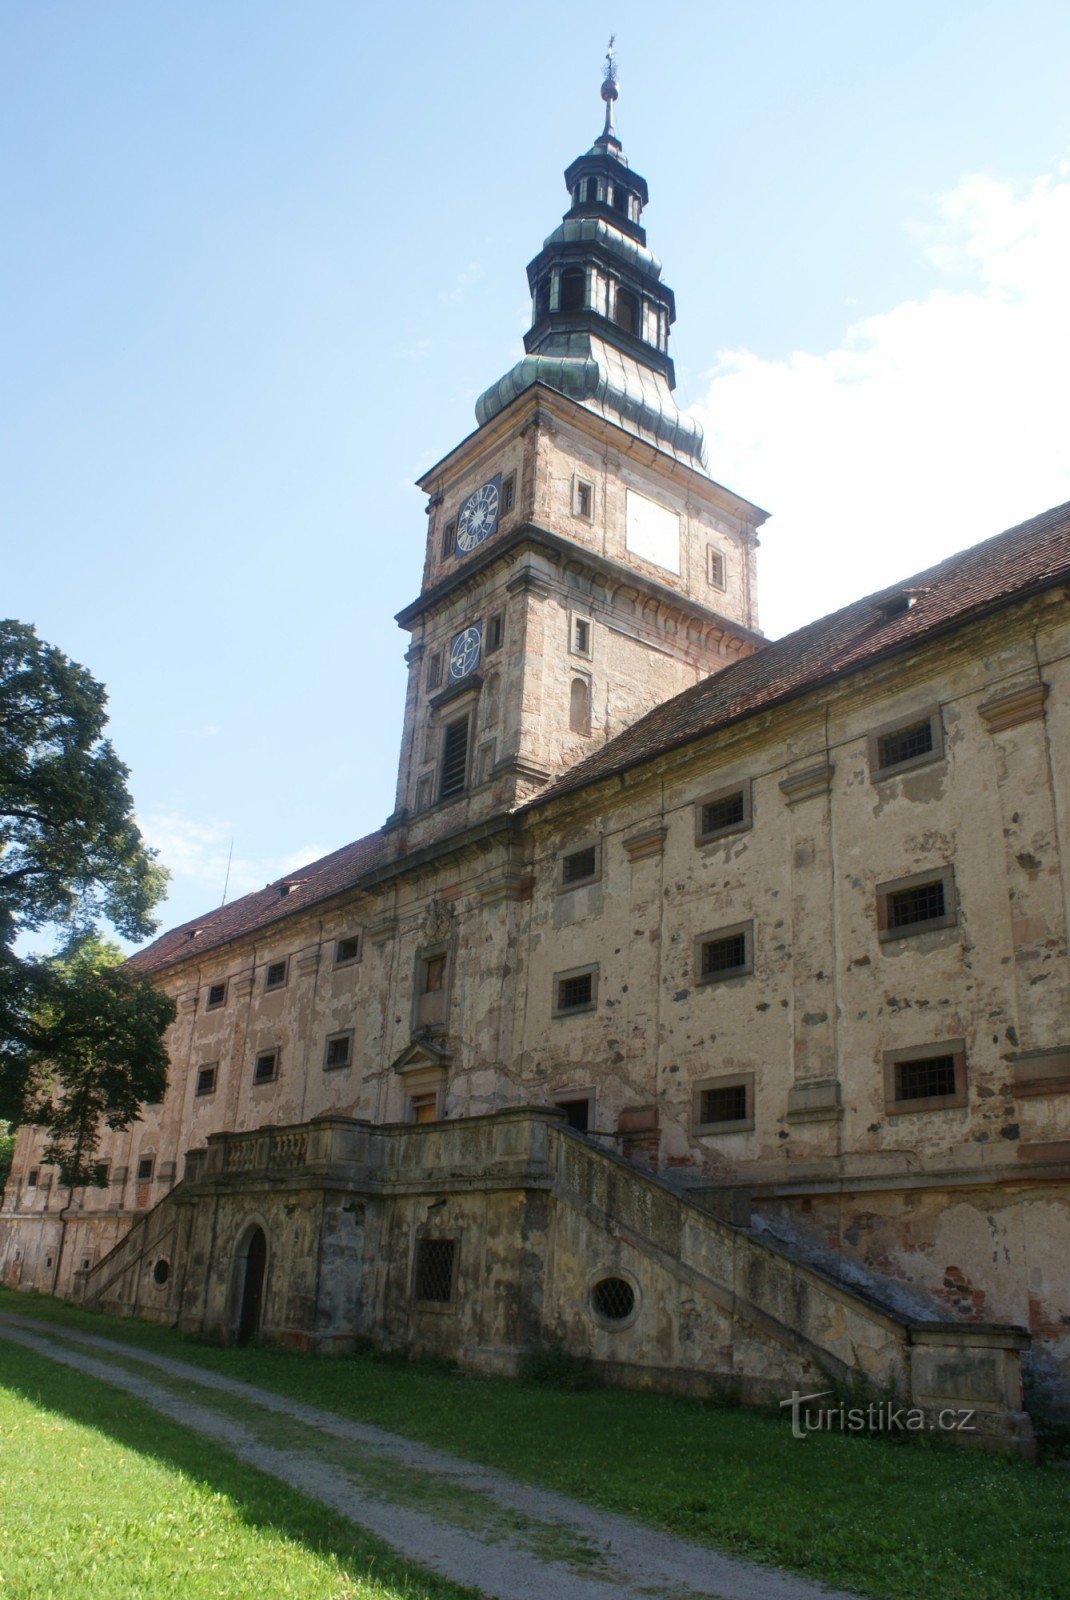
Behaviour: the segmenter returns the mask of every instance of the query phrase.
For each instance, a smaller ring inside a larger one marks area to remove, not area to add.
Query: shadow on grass
[[[336,1559],[351,1580],[378,1584],[402,1600],[470,1600],[479,1593],[413,1567],[377,1538],[278,1480],[230,1456],[211,1441],[159,1414],[149,1405],[97,1379],[72,1370],[22,1346],[0,1340],[3,1363],[0,1389],[99,1433],[130,1452],[153,1461],[226,1498],[247,1529],[272,1533],[297,1544],[316,1557]]]

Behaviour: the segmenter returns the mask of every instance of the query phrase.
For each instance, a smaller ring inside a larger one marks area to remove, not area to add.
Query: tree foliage
[[[48,1124],[54,1156],[65,1169],[79,1174],[95,1149],[100,1125],[126,1126],[146,1097],[159,1098],[166,1066],[160,1037],[174,1014],[170,1004],[150,983],[117,964],[121,957],[93,937],[102,918],[129,939],[143,938],[153,931],[152,909],[161,897],[168,877],[136,827],[126,768],[105,736],[107,693],[87,670],[38,637],[32,626],[0,620],[0,1116],[18,1122],[29,1115]],[[19,936],[49,928],[67,932],[64,955],[49,961],[19,954]]]

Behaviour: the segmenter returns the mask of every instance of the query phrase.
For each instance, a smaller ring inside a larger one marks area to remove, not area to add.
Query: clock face
[[[477,623],[454,636],[451,641],[449,659],[449,682],[457,682],[469,675],[478,666],[481,654],[482,634],[482,623]]]
[[[467,553],[475,549],[495,532],[498,522],[500,503],[501,475],[497,474],[485,483],[466,499],[460,509],[457,521],[456,544],[460,552]]]

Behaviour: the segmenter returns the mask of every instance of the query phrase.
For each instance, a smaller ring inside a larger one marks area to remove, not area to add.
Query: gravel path
[[[0,1314],[0,1339],[9,1340],[120,1389],[377,1535],[404,1557],[476,1590],[487,1600],[779,1600],[858,1600],[855,1596],[666,1535],[408,1439],[196,1366],[111,1340],[8,1314]]]

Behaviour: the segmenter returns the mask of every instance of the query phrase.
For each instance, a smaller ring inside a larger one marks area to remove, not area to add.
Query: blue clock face
[[[477,623],[454,636],[451,642],[449,658],[449,682],[458,682],[474,671],[480,662],[482,637],[482,623]]]
[[[500,506],[501,474],[497,474],[468,497],[461,506],[457,520],[456,543],[459,552],[468,553],[476,548],[497,530]]]

